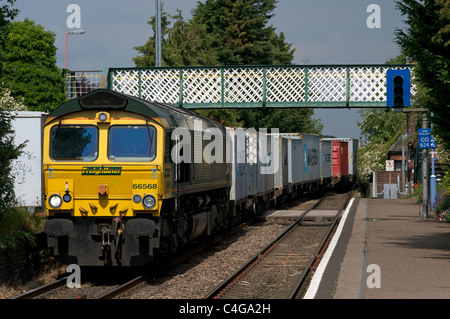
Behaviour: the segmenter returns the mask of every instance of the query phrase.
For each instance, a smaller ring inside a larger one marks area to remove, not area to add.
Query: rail
[[[67,281],[67,277],[63,277],[63,278],[57,280],[53,282],[46,285],[44,285],[35,289],[30,290],[24,293],[17,296],[10,298],[13,299],[31,299],[44,294],[48,292],[56,289],[65,285]]]
[[[262,249],[256,254],[251,258],[242,266],[220,284],[207,294],[203,299],[217,299],[231,287],[235,281],[249,271],[253,267],[258,263],[284,238],[302,221],[306,214],[318,207],[324,201],[327,196],[325,195],[309,209],[304,212],[288,227],[276,238]]]
[[[302,213],[297,219],[274,240],[246,262],[246,263],[206,295],[203,299],[217,299],[227,294],[228,290],[233,289],[236,283],[240,280],[248,273],[259,263],[283,240],[300,224],[308,213],[321,205],[327,196],[324,196],[311,208]],[[306,279],[314,267],[319,261],[324,251],[332,233],[338,223],[342,211],[346,206],[352,196],[353,192],[349,192],[345,199],[342,207],[338,212],[331,225],[326,232],[317,248],[314,252],[306,265],[303,269],[301,274],[292,286],[288,288],[287,298],[292,299],[296,298],[304,284]]]

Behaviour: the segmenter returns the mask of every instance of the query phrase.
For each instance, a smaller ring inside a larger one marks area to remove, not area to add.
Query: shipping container
[[[39,112],[20,111],[22,112],[13,112],[13,119],[11,123],[12,129],[9,133],[13,135],[14,143],[17,146],[25,142],[27,142],[20,156],[12,162],[12,175],[14,178],[14,187],[16,198],[18,202],[18,206],[22,207],[39,208],[43,206],[42,199],[42,131],[43,125],[47,117],[47,113]]]
[[[302,147],[303,167],[302,182],[307,182],[316,181],[320,180],[321,176],[320,169],[320,137],[317,135],[301,134],[302,142]]]
[[[258,132],[254,129],[246,129],[247,153],[247,196],[252,197],[256,197],[258,193],[258,136]]]
[[[357,174],[357,154],[359,145],[359,141],[358,139],[350,138],[336,138],[336,140],[346,141],[348,144],[348,160],[349,158],[348,165],[348,173],[350,177],[358,175]]]
[[[288,138],[288,156],[289,178],[289,183],[292,185],[296,185],[302,181],[302,171],[303,167],[302,154],[302,141],[299,136],[293,136]]]
[[[332,145],[331,147],[332,141],[330,140],[321,139],[321,175],[322,179],[324,179],[332,177]]]
[[[333,177],[341,178],[343,176],[348,176],[348,142],[344,141],[336,140],[332,140],[332,171]]]
[[[273,142],[271,134],[259,133],[258,153],[259,155],[258,183],[262,182],[264,184],[264,188],[263,192],[266,194],[274,191],[274,174],[278,164],[277,160],[272,153],[273,146]]]
[[[227,141],[231,144],[228,148],[230,154],[227,154],[227,156],[231,155],[232,161],[231,166],[232,184],[230,192],[230,200],[234,201],[237,203],[247,199],[247,149],[246,136],[245,132],[242,128],[226,127],[228,136]]]
[[[280,134],[274,133],[270,134],[272,141],[271,147],[273,148],[271,155],[273,161],[274,169],[274,189],[283,190],[288,186],[288,177],[289,173],[288,160],[288,139],[284,137]]]

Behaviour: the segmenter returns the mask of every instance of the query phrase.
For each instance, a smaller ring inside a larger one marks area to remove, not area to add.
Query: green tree
[[[15,0],[5,0],[7,1],[0,0],[0,48],[4,47],[5,41],[6,40],[7,28],[10,24],[12,19],[18,14],[18,10],[13,8],[12,5],[14,4]],[[2,62],[2,53],[0,49],[0,79],[3,71]],[[1,4],[4,3],[3,5]]]
[[[365,141],[369,144],[383,144],[391,140],[393,136],[402,131],[406,128],[406,114],[399,112],[394,112],[389,109],[361,109],[360,112],[361,118],[363,119],[361,123],[358,123],[359,128],[361,129],[361,133]]]
[[[313,134],[321,134],[323,126],[320,120],[314,119],[312,117],[314,113],[313,109],[309,108],[293,109],[269,108],[250,110],[245,109],[240,111],[240,115],[245,127],[253,127],[257,129],[262,128],[272,129],[273,128],[278,128],[280,132],[288,133],[291,132],[299,132]]]
[[[137,57],[133,58],[133,60],[137,67],[151,67],[156,65],[155,56],[155,47],[156,21],[155,17],[153,16],[150,21],[147,22],[151,27],[154,33],[144,45],[133,48],[138,51],[141,55]],[[168,14],[163,10],[161,10],[161,19],[162,53],[162,65],[167,66],[165,62],[164,56],[164,52],[166,52],[165,38],[166,38],[169,31],[170,22]]]
[[[357,160],[358,170],[358,187],[362,195],[368,195],[369,185],[369,181],[373,170],[383,170],[385,166],[385,162],[388,158],[388,152],[391,146],[404,131],[406,128],[406,114],[394,112],[388,109],[361,109],[360,114],[363,120],[358,124],[361,130],[362,136],[367,144],[358,150],[358,156]]]
[[[412,0],[403,0],[397,2],[397,7],[403,15],[407,16],[406,23],[408,27],[406,31],[400,30],[396,30],[396,40],[406,55],[414,61],[415,65],[415,76],[418,82],[425,89],[425,97],[421,100],[422,106],[426,107],[434,114],[431,119],[434,124],[434,133],[441,137],[446,149],[450,149],[450,106],[449,102],[450,92],[450,1],[446,0],[424,0],[420,1]]]
[[[212,45],[212,36],[207,33],[205,26],[186,22],[183,18],[181,10],[177,10],[177,14],[172,16],[163,11],[161,19],[162,37],[162,66],[181,66],[204,65],[218,65],[217,55]],[[149,40],[142,46],[134,47],[141,55],[133,59],[137,67],[146,67],[155,66],[155,34],[149,38]],[[148,22],[152,27],[153,32],[155,33],[155,16]],[[174,21],[172,25],[171,19]]]
[[[208,33],[214,35],[214,46],[218,53],[220,65],[277,64],[290,64],[295,50],[291,48],[291,44],[286,43],[283,32],[277,35],[273,26],[268,26],[268,22],[273,15],[277,0],[208,0],[203,3],[199,2],[197,7],[193,11],[193,22],[201,25],[205,25]]]
[[[55,35],[53,32],[45,31],[43,27],[35,24],[32,20],[25,19],[23,22],[13,22],[8,28],[5,44],[0,50],[3,57],[3,75],[0,80],[5,86],[10,87],[13,97],[20,97],[24,99],[24,103],[30,110],[51,111],[66,100],[64,89],[64,74],[60,71],[56,65],[56,58]]]

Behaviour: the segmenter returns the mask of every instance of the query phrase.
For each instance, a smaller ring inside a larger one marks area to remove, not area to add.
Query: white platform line
[[[314,299],[317,292],[325,270],[327,266],[333,252],[336,246],[340,236],[346,220],[347,216],[354,201],[354,198],[352,198],[343,215],[339,224],[338,228],[335,233],[316,271],[314,274],[308,289],[303,299]]]

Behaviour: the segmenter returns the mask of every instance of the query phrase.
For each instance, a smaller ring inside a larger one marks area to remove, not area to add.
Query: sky
[[[405,29],[404,18],[397,9],[393,0],[279,0],[272,19],[268,22],[275,27],[277,33],[283,32],[286,40],[295,50],[293,64],[382,64],[399,54],[399,47],[394,41],[396,28]],[[58,67],[65,67],[65,33],[76,29],[68,28],[67,19],[73,13],[66,10],[71,3],[80,6],[80,28],[87,32],[82,35],[69,35],[68,44],[68,69],[76,71],[87,70],[100,70],[110,67],[134,67],[132,59],[138,55],[134,47],[143,45],[153,33],[147,22],[155,13],[155,0],[17,0],[15,6],[20,11],[16,20],[30,19],[56,34],[57,60]],[[359,138],[361,134],[357,122],[361,120],[357,109],[316,109],[314,117],[320,119],[324,127],[322,134],[343,137]],[[184,19],[189,21],[192,9],[196,7],[198,0],[164,0],[164,10],[170,14],[175,14],[177,9],[181,9]],[[369,28],[367,20],[373,21],[374,11],[367,8],[372,4],[379,5],[379,28]]]

